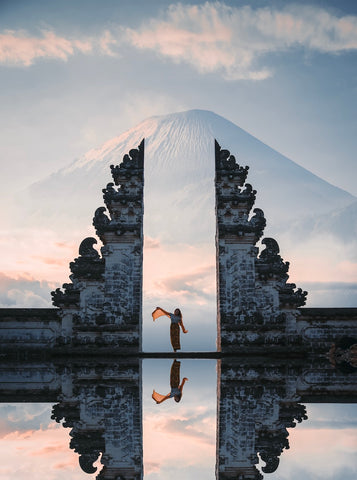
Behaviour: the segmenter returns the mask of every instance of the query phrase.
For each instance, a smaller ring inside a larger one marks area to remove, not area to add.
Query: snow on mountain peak
[[[31,189],[32,197],[41,200],[36,212],[50,222],[52,217],[69,223],[73,210],[69,206],[76,205],[77,213],[76,218],[87,215],[102,203],[100,191],[111,180],[109,166],[121,162],[124,154],[138,145],[145,137],[145,216],[151,215],[150,208],[160,209],[159,199],[174,208],[187,209],[186,215],[193,217],[193,210],[202,209],[196,215],[196,220],[205,218],[214,225],[214,139],[233,154],[241,165],[250,167],[248,180],[258,192],[256,205],[265,211],[269,225],[285,224],[292,217],[302,217],[310,213],[321,214],[346,206],[356,200],[353,196],[331,185],[277,152],[231,122],[213,112],[205,110],[191,110],[182,112],[150,117],[122,134],[106,142],[99,148],[91,150],[67,167],[63,168]],[[159,221],[151,234],[158,233]],[[206,234],[203,228],[201,238]],[[153,219],[158,216],[152,213]],[[165,194],[161,198],[159,192]]]

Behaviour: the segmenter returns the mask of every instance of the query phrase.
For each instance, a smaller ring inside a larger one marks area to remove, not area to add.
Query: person
[[[187,377],[184,377],[180,385],[180,362],[175,359],[171,367],[170,376],[170,383],[171,391],[166,395],[160,394],[154,390],[152,396],[153,400],[158,404],[159,404],[170,398],[174,398],[175,401],[178,402],[181,400],[183,392],[183,387],[186,381],[188,380]]]
[[[167,316],[171,319],[170,332],[170,338],[173,350],[176,352],[177,350],[181,349],[180,342],[180,327],[185,334],[189,331],[185,329],[182,319],[182,314],[179,308],[176,308],[173,313],[168,312],[160,307],[156,307],[156,309],[152,313],[153,321],[154,321],[161,316]]]

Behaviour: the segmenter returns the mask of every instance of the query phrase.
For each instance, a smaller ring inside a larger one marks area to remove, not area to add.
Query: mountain
[[[200,241],[214,234],[214,139],[236,156],[239,163],[250,167],[248,181],[258,191],[256,205],[265,211],[269,234],[291,228],[292,224],[308,216],[327,215],[329,211],[342,210],[357,200],[352,195],[328,183],[277,152],[231,122],[212,112],[201,110],[191,110],[163,116],[151,117],[123,134],[108,141],[100,148],[91,150],[82,157],[30,187],[26,194],[30,196],[31,211],[27,212],[28,221],[61,229],[68,227],[82,228],[90,223],[94,210],[102,204],[101,189],[111,180],[109,166],[120,163],[124,154],[137,146],[145,137],[145,220],[146,232],[150,237],[164,236],[167,241],[176,241],[177,234],[169,226],[175,224],[182,241],[192,241],[192,227],[196,231],[194,239]]]
[[[112,180],[109,165],[121,163],[124,154],[145,140],[144,228],[146,240],[144,248],[144,330],[159,342],[167,332],[164,324],[151,332],[151,311],[154,306],[161,305],[169,309],[176,305],[184,307],[186,317],[194,320],[191,324],[192,342],[207,334],[214,349],[216,308],[215,301],[215,210],[214,187],[214,139],[233,154],[241,165],[250,167],[247,180],[257,191],[255,206],[263,210],[267,221],[265,236],[277,238],[284,261],[290,261],[290,281],[309,291],[308,306],[354,306],[356,301],[355,275],[357,208],[357,198],[328,183],[277,152],[237,126],[212,112],[200,110],[183,112],[149,118],[133,128],[84,155],[21,193],[15,192],[14,202],[20,206],[18,219],[11,213],[15,233],[9,235],[4,249],[8,271],[36,273],[37,277],[53,281],[66,281],[69,273],[68,264],[76,256],[77,246],[84,237],[94,235],[92,220],[95,210],[104,204],[101,190]],[[190,344],[190,350],[199,349],[199,344]]]

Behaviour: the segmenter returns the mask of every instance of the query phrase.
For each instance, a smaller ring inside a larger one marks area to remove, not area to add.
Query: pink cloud
[[[57,247],[71,250],[72,251],[76,250],[77,249],[77,245],[72,244],[74,243],[64,242],[56,242],[53,244]]]
[[[13,432],[0,440],[0,446],[2,453],[2,463],[1,467],[4,473],[10,471],[11,473],[11,478],[53,478],[54,471],[67,470],[66,474],[70,473],[71,480],[78,480],[83,479],[83,472],[80,468],[78,462],[78,454],[69,448],[70,438],[68,434],[68,429],[64,429],[61,425],[53,424],[50,428],[24,432]],[[95,475],[87,475],[86,478],[94,480]]]
[[[344,469],[348,466],[354,468],[355,462],[357,439],[356,430],[352,428],[340,429],[319,429],[301,428],[297,427],[293,429],[289,429],[289,437],[290,449],[285,451],[281,457],[278,472],[282,478],[290,478],[292,472],[297,470],[301,472],[301,478],[304,478],[305,473],[311,478],[343,478]],[[302,457],[304,461],[302,466],[301,462]]]
[[[181,410],[175,413],[170,410],[170,404],[164,407],[160,405],[156,415],[146,415],[144,418],[144,463],[145,473],[154,464],[157,472],[166,467],[172,468],[179,461],[180,469],[188,465],[204,466],[211,465],[213,472],[215,455],[215,419],[203,414],[202,407],[198,407],[194,411],[187,415]],[[194,419],[188,420],[192,414]]]
[[[160,291],[172,294],[178,294],[180,295],[203,299],[214,295],[215,284],[211,282],[214,278],[216,265],[211,265],[209,266],[201,267],[193,271],[178,275],[174,275],[158,280],[155,284]]]
[[[54,265],[61,266],[68,265],[68,261],[67,261],[64,259],[59,259],[48,257],[38,255],[34,255],[31,257],[44,263],[48,265]]]
[[[98,37],[68,38],[57,34],[53,31],[49,30],[42,31],[40,36],[34,36],[23,30],[7,30],[0,34],[0,63],[8,65],[16,65],[29,66],[39,59],[55,59],[64,61],[78,53],[87,55],[96,52],[101,54],[114,56],[115,52],[110,48],[118,43],[118,38],[116,38],[108,31],[106,31]]]
[[[151,473],[159,472],[160,470],[160,463],[156,462],[149,462],[149,461],[144,464],[144,473],[145,475],[149,475]]]
[[[325,53],[341,52],[357,48],[357,16],[339,17],[320,7],[294,5],[277,10],[272,7],[267,7],[254,9],[249,6],[232,7],[220,2],[207,2],[197,6],[179,4],[171,5],[161,18],[146,21],[138,30],[127,29],[127,35],[132,44],[137,48],[151,50],[176,62],[186,62],[201,72],[221,71],[227,79],[242,79],[261,80],[273,75],[268,68],[256,66],[258,60],[267,53],[278,52],[300,47]]]
[[[154,248],[148,248],[145,243],[144,252],[144,266],[143,275],[145,296],[157,298],[170,296],[179,300],[180,298],[184,299],[188,297],[196,303],[200,304],[205,303],[215,296],[215,265],[207,263],[215,259],[215,254],[210,244],[202,245],[188,245],[182,244],[172,245],[160,244]]]
[[[145,249],[149,249],[158,248],[160,247],[160,241],[157,239],[152,238],[148,236],[145,236],[144,239],[144,245]]]
[[[78,256],[78,247],[81,241],[86,236],[86,232],[70,232],[64,233],[61,237],[55,232],[51,230],[41,229],[36,229],[17,230],[15,229],[11,231],[3,231],[0,235],[0,248],[7,253],[2,258],[2,270],[7,276],[12,278],[23,277],[30,274],[33,277],[50,282],[62,283],[68,281],[69,272],[69,264],[74,258]]]
[[[46,446],[38,450],[33,451],[31,454],[33,456],[47,456],[53,453],[58,453],[62,451],[66,452],[68,447],[58,442],[51,445]]]
[[[61,462],[53,465],[53,469],[58,470],[72,469],[75,467],[77,467],[77,463],[78,463],[74,458],[70,461],[66,462]]]
[[[27,32],[9,30],[0,35],[0,62],[4,63],[21,64],[27,66],[31,65],[36,58],[52,58],[66,60],[76,52],[88,53],[91,50],[90,43],[82,41],[73,41],[57,35],[53,32],[49,31],[42,32],[42,37],[28,36]]]

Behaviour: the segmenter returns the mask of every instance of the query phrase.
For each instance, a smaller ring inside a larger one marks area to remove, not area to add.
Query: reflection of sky
[[[151,395],[154,388],[158,393],[166,394],[170,392],[170,371],[172,360],[164,360],[144,360],[143,365],[144,454],[145,477],[151,480],[172,479],[182,479],[193,480],[198,478],[213,479],[215,462],[216,370],[216,362],[212,360],[203,360],[199,361],[181,360],[181,379],[186,376],[188,380],[184,386],[181,402],[177,403],[171,398],[158,405],[152,400]]]
[[[33,480],[40,478],[46,478],[46,480],[62,480],[70,478],[72,480],[90,480],[96,477],[83,473],[78,464],[78,455],[69,449],[69,430],[51,420],[52,404],[21,404],[0,404],[0,445],[2,461],[0,467],[0,480],[22,480],[26,479]]]
[[[185,375],[188,379],[185,385],[181,402],[177,403],[170,399],[158,405],[150,398],[153,390],[166,395],[170,390],[170,378],[171,359],[148,359],[143,361],[143,438],[145,478],[149,480],[174,479],[214,479],[216,418],[216,362],[212,360],[181,360],[181,380]],[[2,456],[0,479],[33,480],[44,477],[48,480],[75,480],[94,479],[96,475],[88,475],[82,472],[78,464],[78,455],[69,449],[69,429],[57,424],[50,419],[52,404],[0,404],[0,445]],[[357,475],[356,461],[357,434],[356,405],[332,404],[307,404],[308,419],[289,431],[290,449],[284,451],[280,458],[280,466],[275,473],[266,475],[265,479],[280,480],[322,479],[347,480],[355,479]]]
[[[327,479],[340,480],[355,480],[357,476],[356,452],[357,448],[357,427],[356,405],[333,404],[307,404],[307,410],[308,420],[299,424],[293,429],[289,429],[289,437],[290,449],[284,451],[280,458],[280,464],[276,472],[266,476],[267,479],[276,480]]]

